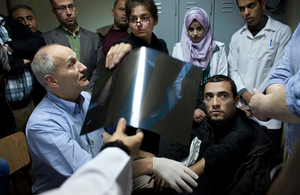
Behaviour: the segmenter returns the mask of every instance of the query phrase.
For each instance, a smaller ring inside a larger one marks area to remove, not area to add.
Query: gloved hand
[[[198,179],[198,175],[192,171],[192,170],[185,166],[181,163],[176,161],[164,158],[158,158],[154,157],[153,160],[153,172],[156,174],[168,183],[169,183],[171,187],[175,189],[177,192],[182,193],[181,187],[187,191],[187,192],[192,193],[192,189],[188,186],[186,182],[195,187],[199,184],[194,180]]]

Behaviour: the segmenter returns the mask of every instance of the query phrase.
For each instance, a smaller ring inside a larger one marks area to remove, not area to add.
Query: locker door
[[[166,41],[169,52],[170,56],[171,55],[174,43],[175,43],[176,39],[175,40],[176,34],[176,6],[176,1],[178,0],[155,0],[155,3],[158,9],[158,23],[154,28],[154,32],[158,38],[160,38]]]
[[[213,5],[211,2],[214,0],[180,0],[179,7],[179,12],[178,17],[179,15],[178,21],[179,19],[178,26],[178,33],[177,42],[179,42],[181,38],[181,35],[184,22],[184,17],[187,10],[193,7],[199,7],[205,10],[209,17],[210,22],[212,29],[212,33],[213,31],[213,25],[212,9]]]
[[[226,44],[226,51],[228,55],[230,39],[232,35],[246,23],[240,14],[240,13],[236,3],[236,0],[215,0],[214,3],[214,25],[213,30],[214,28],[213,35],[214,39],[218,41],[223,42]]]

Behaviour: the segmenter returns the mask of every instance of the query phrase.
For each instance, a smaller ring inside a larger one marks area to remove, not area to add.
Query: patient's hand
[[[149,179],[148,183],[152,182],[150,181],[154,179],[154,184],[153,188],[155,189],[155,193],[159,193],[158,192],[161,194],[165,186],[165,180],[161,179],[157,174],[153,174],[151,178]]]
[[[187,192],[192,193],[192,189],[188,184],[193,185],[191,186],[195,187],[199,184],[194,180],[198,179],[198,175],[192,171],[192,170],[185,166],[180,162],[165,158],[153,158],[153,172],[166,182],[179,193],[182,193],[182,188],[186,190]],[[158,184],[161,187],[165,185],[162,181],[160,184],[159,180],[158,180],[156,189],[157,187],[158,189]]]

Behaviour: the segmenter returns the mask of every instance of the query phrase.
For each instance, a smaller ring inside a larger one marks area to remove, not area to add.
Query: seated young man
[[[208,115],[199,128],[194,130],[192,134],[192,139],[197,136],[202,142],[200,146],[200,152],[195,164],[188,167],[199,176],[198,185],[194,191],[195,194],[226,194],[236,189],[236,194],[244,192],[256,190],[262,187],[264,194],[270,183],[269,176],[269,172],[272,166],[271,162],[274,156],[274,152],[271,144],[263,131],[257,123],[246,116],[245,112],[236,107],[239,100],[234,82],[228,77],[221,75],[216,75],[209,78],[204,90],[204,99],[205,105]],[[176,142],[165,155],[165,157],[179,161],[187,157],[190,148]],[[257,171],[262,174],[260,179],[265,180],[265,184],[261,186],[254,186],[254,178],[253,171]],[[258,157],[267,156],[267,161],[264,167],[260,167],[255,169],[254,165],[261,163]],[[157,186],[163,185],[163,181],[158,178]],[[257,157],[251,158],[252,154],[257,154]],[[249,173],[248,177],[245,173]]]

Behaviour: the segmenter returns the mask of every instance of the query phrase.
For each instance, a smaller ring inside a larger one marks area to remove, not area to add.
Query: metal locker
[[[214,13],[213,36],[215,40],[225,43],[226,47],[226,51],[228,55],[229,47],[229,43],[232,35],[246,23],[240,14],[240,13],[236,3],[236,0],[215,0],[214,3]]]
[[[169,52],[170,56],[171,55],[173,47],[174,44],[176,40],[175,39],[177,31],[176,30],[176,2],[178,0],[155,0],[155,3],[158,9],[158,23],[154,28],[154,32],[158,38],[160,38],[166,41]]]

